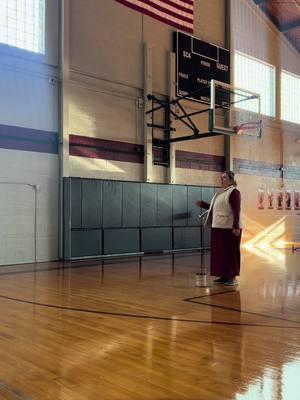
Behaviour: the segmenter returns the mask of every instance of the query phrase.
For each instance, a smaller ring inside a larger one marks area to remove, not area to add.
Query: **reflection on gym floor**
[[[0,397],[4,399],[100,399],[175,399],[273,399],[296,400],[300,387],[298,376],[300,369],[300,283],[299,254],[286,250],[273,250],[279,257],[273,258],[268,254],[256,254],[243,249],[242,274],[237,287],[227,287],[214,283],[209,274],[209,253],[193,253],[57,263],[45,263],[1,268],[0,291],[2,323],[0,329],[1,351],[0,366],[1,372]],[[206,276],[202,286],[196,286],[196,275],[199,271]]]

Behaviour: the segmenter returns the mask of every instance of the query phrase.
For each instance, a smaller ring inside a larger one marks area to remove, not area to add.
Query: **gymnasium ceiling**
[[[296,49],[300,54],[300,0],[253,0],[258,7],[262,10],[275,25],[280,32],[285,35],[285,36]]]

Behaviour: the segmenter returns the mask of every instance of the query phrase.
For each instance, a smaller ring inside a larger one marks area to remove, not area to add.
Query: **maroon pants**
[[[219,276],[223,277],[230,278],[240,275],[240,249],[241,233],[239,236],[235,236],[232,232],[232,229],[211,228],[211,251],[210,272],[212,276]]]

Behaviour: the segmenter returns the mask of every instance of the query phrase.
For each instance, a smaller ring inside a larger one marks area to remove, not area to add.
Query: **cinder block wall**
[[[56,260],[58,256],[58,217],[59,169],[58,152],[59,110],[59,77],[58,62],[59,44],[58,40],[59,13],[57,0],[46,0],[46,17],[45,21],[46,33],[45,54],[36,54],[32,52],[0,43],[0,85],[1,89],[0,104],[0,194],[0,265],[40,261]]]
[[[153,47],[153,92],[160,95],[168,94],[168,54],[173,49],[172,36],[174,30],[169,26],[128,8],[112,0],[97,1],[91,0],[87,8],[85,0],[70,2],[70,59],[70,98],[69,121],[70,143],[69,175],[76,177],[136,181],[144,181],[144,166],[142,158],[143,136],[143,112],[138,101],[143,98],[143,44]],[[297,126],[280,121],[279,116],[274,119],[264,117],[264,132],[261,140],[251,140],[239,137],[231,139],[231,162],[242,192],[245,227],[243,241],[248,242],[264,231],[264,238],[270,237],[272,243],[292,240],[295,236],[295,210],[257,209],[258,190],[299,190],[300,173],[299,152],[295,146],[295,140],[298,136]],[[252,0],[232,0],[231,5],[231,20],[232,54],[236,49],[275,66],[278,74],[281,68],[300,75],[300,60],[299,55],[261,12]],[[224,153],[224,137],[219,137],[176,143],[176,161],[175,184],[217,186]],[[194,5],[194,35],[204,40],[225,47],[225,0],[195,0]],[[79,149],[78,137],[101,139],[104,143],[96,142],[94,151]],[[153,166],[153,182],[167,183],[167,168],[160,166]],[[126,148],[127,156],[121,155],[123,143],[139,146],[140,159],[133,158],[134,147]],[[272,228],[283,222],[284,228],[274,241]],[[189,130],[176,123],[177,135],[189,134]],[[204,119],[200,116],[196,121],[200,128],[206,130]],[[280,99],[277,87],[277,110]],[[282,176],[279,170],[281,165],[285,171]],[[191,111],[199,106],[189,105]],[[111,148],[104,147],[111,140]]]

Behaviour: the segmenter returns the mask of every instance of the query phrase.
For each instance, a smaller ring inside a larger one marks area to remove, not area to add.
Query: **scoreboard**
[[[174,44],[176,56],[176,70],[177,96],[185,96],[190,99],[199,101],[205,103],[210,103],[210,88],[207,87],[212,79],[225,83],[230,84],[230,54],[229,50],[223,48],[213,44],[205,42],[187,34],[177,31],[175,33]]]

